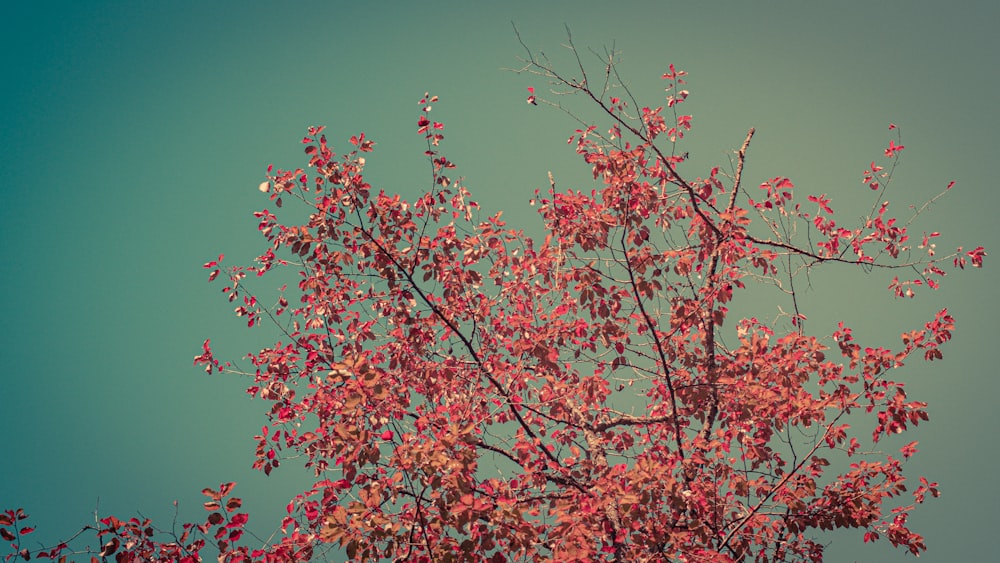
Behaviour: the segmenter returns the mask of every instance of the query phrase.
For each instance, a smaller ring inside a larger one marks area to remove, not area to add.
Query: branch
[[[745,162],[746,152],[750,142],[755,133],[755,128],[750,128],[744,141],[738,152],[738,161],[736,171],[734,178],[734,184],[732,193],[727,208],[728,211],[732,211],[735,205],[737,195],[741,186],[742,174]]]
[[[670,365],[655,323],[646,309],[642,298],[639,292],[632,265],[625,240],[628,232],[628,222],[623,220],[624,226],[620,243],[624,254],[625,268],[628,274],[630,286],[644,322],[649,331],[657,352],[659,362],[662,367],[671,402],[671,410],[674,415],[678,412],[676,395],[671,374]],[[676,447],[682,461],[686,460],[680,426],[675,420],[673,424]],[[690,479],[685,473],[685,482]]]
[[[706,373],[712,386],[712,403],[701,432],[702,439],[707,441],[717,418],[719,410],[719,401],[718,390],[715,384],[717,371],[716,360],[715,327],[713,317],[713,311],[709,310],[706,317],[702,319],[706,333],[705,343],[706,357]],[[736,200],[740,187],[747,149],[756,129],[751,127],[738,153],[738,162],[734,180],[734,185],[727,208],[730,212],[734,209]],[[717,237],[708,273],[706,277],[706,285],[715,293],[715,277],[719,261],[719,251],[723,243],[723,238],[720,233]]]
[[[763,506],[765,502],[775,495],[791,478],[799,473],[804,465],[808,462],[819,448],[824,444],[824,440],[834,426],[846,412],[846,409],[841,411],[838,415],[826,428],[823,435],[797,465],[790,471],[784,475],[777,485],[770,489],[743,518],[738,521],[732,529],[721,542],[720,548],[726,548],[732,539],[743,526],[759,512]]]
[[[671,422],[675,420],[675,414],[655,417],[639,417],[631,415],[623,415],[615,419],[594,425],[594,431],[601,432],[620,426],[641,426],[660,423]]]
[[[402,272],[407,281],[423,302],[441,322],[443,322],[452,333],[457,336],[470,355],[477,368],[504,399],[508,408],[527,435],[537,442],[539,438],[520,413],[514,403],[510,391],[506,389],[487,367],[470,339],[451,318],[446,315],[437,304],[433,302],[421,286],[416,282],[414,277],[380,241],[368,229],[362,229],[363,234],[382,254],[390,260],[398,272]],[[561,466],[560,460],[544,446],[538,449],[557,466]],[[374,202],[369,202],[370,209],[376,216],[382,216]],[[355,208],[355,212],[362,221],[359,208]]]

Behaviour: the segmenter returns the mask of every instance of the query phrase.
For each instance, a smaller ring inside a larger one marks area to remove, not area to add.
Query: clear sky
[[[921,225],[943,231],[942,248],[981,245],[1000,253],[997,231],[996,142],[1000,10],[994,2],[619,2],[21,2],[6,8],[0,43],[3,77],[0,148],[3,169],[0,238],[6,258],[0,266],[4,391],[0,396],[3,425],[0,508],[26,507],[45,540],[67,535],[90,518],[99,498],[101,512],[169,518],[176,498],[183,518],[202,518],[200,488],[234,480],[257,530],[267,530],[306,482],[291,468],[266,478],[249,470],[266,403],[247,400],[242,380],[206,375],[190,364],[204,338],[211,337],[222,357],[237,358],[270,342],[266,331],[246,331],[200,265],[223,251],[236,264],[262,249],[251,212],[268,204],[256,189],[267,164],[293,168],[305,164],[299,141],[307,125],[323,124],[338,147],[360,130],[379,143],[368,164],[370,182],[409,195],[427,177],[420,139],[414,132],[416,102],[427,89],[441,97],[434,117],[447,123],[445,150],[482,206],[530,229],[538,224],[526,202],[550,169],[570,185],[588,174],[564,142],[576,125],[559,114],[525,105],[526,85],[545,86],[505,71],[521,52],[509,24],[514,19],[527,43],[558,59],[568,23],[578,46],[622,50],[622,71],[650,106],[663,99],[658,78],[670,62],[688,71],[694,127],[688,147],[696,176],[726,162],[751,125],[757,128],[745,174],[750,186],[775,176],[788,176],[806,193],[827,193],[846,206],[863,193],[859,174],[887,142],[889,121],[901,126],[906,151],[895,181],[899,204],[920,203],[954,179],[958,184]],[[996,345],[997,269],[990,256],[986,269],[948,277],[943,290],[902,303],[834,277],[815,279],[809,297],[818,318],[843,319],[887,343],[943,305],[959,320],[956,338],[945,350],[945,362],[910,366],[902,376],[912,398],[930,402],[931,421],[913,434],[921,451],[908,470],[941,482],[943,495],[918,511],[910,523],[927,537],[929,561],[973,561],[994,557],[997,449],[999,380],[988,350]],[[902,561],[904,556],[882,545],[864,546],[858,533],[830,535],[829,561]]]

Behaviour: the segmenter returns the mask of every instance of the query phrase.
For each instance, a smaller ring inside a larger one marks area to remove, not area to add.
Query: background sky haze
[[[750,127],[757,127],[744,174],[747,187],[780,175],[793,179],[801,195],[827,193],[844,209],[863,208],[870,197],[859,178],[890,140],[889,122],[900,125],[905,149],[890,198],[897,209],[927,200],[954,179],[958,184],[913,230],[942,230],[942,253],[961,245],[1000,250],[996,224],[997,100],[1000,9],[992,2],[514,2],[55,2],[8,5],[0,41],[3,79],[0,149],[3,169],[0,239],[6,258],[0,268],[4,386],[0,509],[24,507],[47,544],[70,535],[99,512],[128,518],[140,511],[166,525],[178,500],[181,520],[203,519],[201,488],[235,480],[256,532],[269,532],[308,479],[288,467],[266,477],[251,470],[255,435],[265,423],[266,402],[249,400],[242,379],[206,375],[190,361],[210,337],[219,357],[237,359],[274,341],[266,331],[247,331],[201,265],[224,252],[228,264],[247,263],[264,249],[252,212],[271,205],[256,189],[268,164],[288,169],[306,165],[300,140],[308,125],[323,125],[337,152],[346,152],[347,138],[362,131],[377,142],[365,175],[374,186],[409,196],[424,188],[427,168],[414,124],[424,91],[441,96],[433,116],[446,124],[443,148],[486,213],[502,209],[509,224],[535,230],[539,219],[527,202],[551,169],[563,187],[588,186],[589,169],[565,142],[577,125],[561,113],[524,103],[528,85],[544,92],[544,82],[510,72],[523,52],[511,28],[514,21],[524,41],[568,69],[565,24],[579,49],[622,51],[621,73],[648,106],[663,104],[662,74],[671,62],[687,72],[694,129],[686,140],[692,177],[727,164]],[[888,346],[946,305],[958,321],[942,363],[911,362],[902,375],[911,398],[928,402],[931,421],[905,436],[921,445],[906,474],[939,480],[943,496],[918,509],[909,523],[928,540],[928,561],[982,561],[994,556],[997,454],[1000,386],[989,350],[996,346],[996,266],[988,256],[985,269],[947,276],[941,290],[898,302],[884,289],[888,279],[818,274],[807,294],[815,333],[829,333],[839,318]],[[828,534],[828,561],[904,561],[886,542],[865,546],[858,531]]]

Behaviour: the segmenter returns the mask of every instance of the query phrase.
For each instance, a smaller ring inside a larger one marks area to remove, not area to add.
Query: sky
[[[566,25],[578,47],[622,52],[621,73],[651,106],[663,103],[661,75],[670,63],[689,72],[690,165],[698,176],[728,161],[750,127],[757,127],[744,174],[749,186],[783,175],[808,193],[827,193],[846,208],[859,205],[861,172],[889,140],[888,123],[900,125],[906,150],[894,180],[899,205],[920,204],[955,179],[956,187],[914,228],[943,231],[940,247],[1000,247],[994,214],[1000,201],[995,185],[998,74],[994,72],[1000,7],[984,0],[947,7],[941,2],[433,2],[61,2],[22,2],[6,9],[0,52],[6,86],[0,93],[0,157],[3,167],[0,237],[6,258],[0,266],[4,392],[0,508],[25,507],[45,542],[63,538],[93,519],[93,511],[169,519],[177,499],[182,520],[200,518],[200,489],[234,480],[258,531],[274,526],[286,502],[308,484],[293,468],[266,477],[251,470],[255,435],[266,422],[264,401],[250,401],[240,379],[206,375],[191,363],[209,337],[220,357],[236,359],[271,342],[265,331],[248,331],[200,265],[224,252],[229,263],[245,263],[264,250],[251,213],[269,204],[256,189],[269,163],[290,169],[306,164],[299,141],[308,125],[324,125],[337,148],[362,130],[378,143],[367,167],[369,181],[394,193],[414,194],[426,177],[422,140],[415,132],[416,103],[426,90],[441,97],[434,116],[446,124],[445,151],[485,211],[504,210],[510,225],[538,228],[527,202],[551,169],[563,185],[586,184],[588,171],[564,142],[577,126],[564,115],[525,104],[526,88],[546,85],[512,72],[522,52],[510,25],[515,22],[525,43],[566,65]],[[943,495],[918,510],[909,523],[927,538],[929,561],[985,560],[991,548],[1000,489],[990,477],[998,464],[999,384],[988,351],[997,332],[996,268],[989,257],[984,269],[948,276],[942,289],[904,302],[891,300],[883,279],[862,280],[838,274],[813,278],[807,296],[817,323],[841,319],[887,344],[946,305],[958,321],[943,362],[910,365],[902,377],[912,398],[928,401],[931,421],[912,434],[921,451],[907,471],[940,482]],[[852,532],[829,535],[828,561],[903,561],[904,555]]]

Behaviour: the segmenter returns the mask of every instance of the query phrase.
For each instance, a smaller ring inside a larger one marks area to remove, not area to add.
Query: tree
[[[954,183],[903,221],[891,215],[886,195],[903,148],[899,129],[861,179],[872,200],[871,213],[857,225],[839,223],[827,194],[797,197],[791,179],[776,176],[749,190],[742,179],[753,128],[736,151],[731,174],[714,167],[705,178],[690,179],[681,147],[692,120],[681,112],[686,73],[668,65],[665,107],[643,107],[618,75],[615,53],[606,53],[591,70],[569,40],[578,75],[570,77],[527,48],[521,73],[549,83],[551,100],[528,87],[530,111],[563,110],[583,123],[569,139],[599,186],[590,191],[557,187],[553,174],[532,200],[543,222],[538,237],[507,226],[499,213],[484,214],[441,150],[444,125],[429,118],[437,96],[424,95],[417,124],[431,167],[429,190],[412,201],[376,189],[365,180],[366,156],[376,144],[363,133],[350,137],[351,151],[338,157],[321,127],[310,127],[304,140],[307,169],[269,169],[260,189],[278,209],[294,199],[310,213],[303,224],[285,224],[269,209],[255,213],[267,247],[252,267],[222,267],[223,256],[204,265],[250,327],[269,321],[283,334],[279,341],[249,356],[250,370],[216,360],[208,340],[195,362],[209,372],[237,373],[252,380],[248,392],[269,402],[269,425],[257,438],[255,467],[269,474],[291,454],[305,456],[316,483],[290,501],[279,539],[250,547],[243,536],[248,519],[230,483],[205,491],[207,519],[175,531],[158,530],[148,520],[103,518],[92,527],[104,545],[96,555],[123,561],[198,561],[207,544],[215,547],[223,561],[307,561],[335,548],[357,561],[822,561],[821,531],[844,527],[863,530],[865,541],[886,540],[917,555],[925,548],[922,536],[907,528],[907,516],[938,487],[924,477],[908,488],[903,463],[917,451],[914,441],[887,455],[874,446],[927,420],[926,403],[909,398],[894,373],[912,358],[936,361],[955,324],[945,308],[891,349],[861,344],[843,323],[817,335],[806,332],[797,279],[834,266],[890,277],[889,296],[913,297],[917,288],[937,288],[948,267],[982,266],[984,248],[936,256],[935,231],[911,242],[908,226]],[[23,509],[0,514],[0,533],[12,547],[6,558],[59,558],[73,552],[69,541],[39,551],[26,548]],[[755,288],[771,286],[786,300],[774,322],[730,318],[729,307]],[[285,277],[297,275],[269,307],[247,287],[247,277]],[[564,96],[580,96],[599,113],[603,126],[565,109]]]

